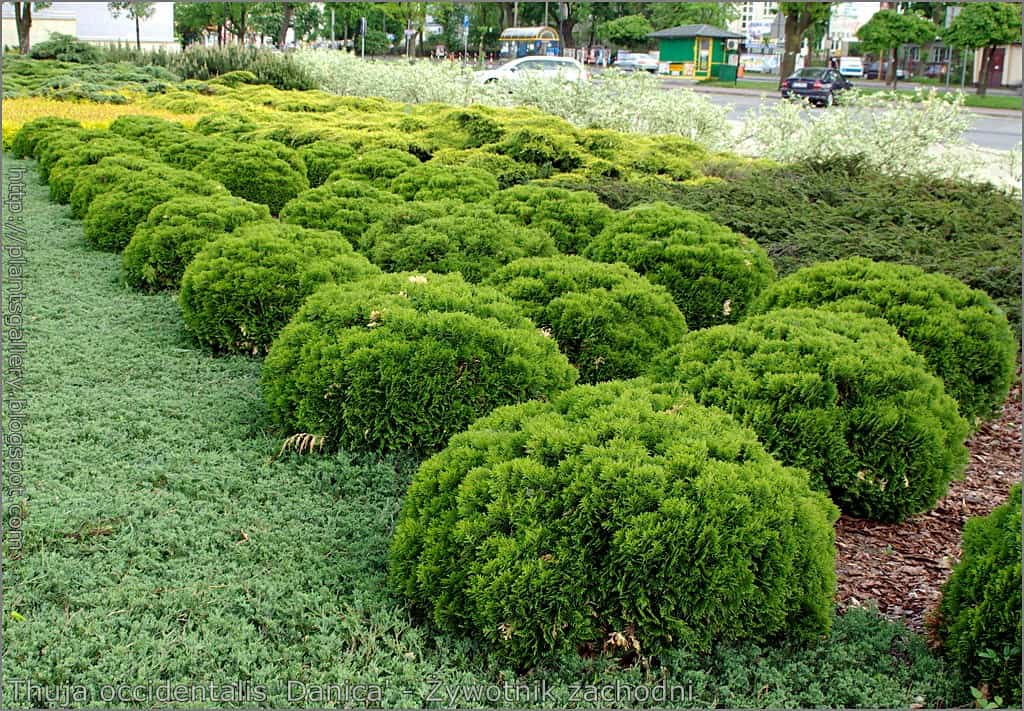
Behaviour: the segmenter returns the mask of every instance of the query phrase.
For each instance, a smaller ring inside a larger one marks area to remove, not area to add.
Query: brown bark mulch
[[[840,612],[873,602],[884,616],[904,621],[914,631],[924,632],[926,616],[939,601],[942,587],[959,558],[962,528],[968,518],[987,514],[1006,499],[1011,485],[1021,479],[1021,387],[1018,381],[1005,403],[1000,416],[982,425],[968,442],[970,460],[964,480],[952,483],[948,493],[932,511],[911,518],[901,524],[887,524],[842,516],[836,526],[838,595],[836,604]]]

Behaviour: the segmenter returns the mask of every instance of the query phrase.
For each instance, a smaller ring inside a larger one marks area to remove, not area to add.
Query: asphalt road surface
[[[970,127],[965,133],[965,142],[985,148],[1010,151],[1022,141],[1022,115],[1008,112],[1004,115],[977,114],[972,112],[972,119]],[[701,92],[715,105],[731,105],[733,108],[728,118],[732,120],[741,120],[746,113],[759,105],[762,99],[758,96],[741,94],[724,94]],[[766,101],[779,101],[778,95],[770,85],[766,89]]]

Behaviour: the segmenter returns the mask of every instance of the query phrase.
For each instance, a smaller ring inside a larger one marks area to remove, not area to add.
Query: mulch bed
[[[909,519],[901,524],[888,524],[842,516],[836,526],[838,594],[837,603],[839,611],[872,603],[887,617],[903,620],[914,631],[924,632],[926,615],[939,603],[942,586],[959,558],[963,526],[967,519],[987,514],[1006,499],[1011,486],[1021,478],[1021,385],[1017,383],[1004,405],[1001,416],[983,425],[968,442],[970,460],[964,480],[952,483],[948,495],[931,511]]]

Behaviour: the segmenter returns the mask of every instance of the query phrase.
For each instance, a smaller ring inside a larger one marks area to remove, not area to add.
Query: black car
[[[804,68],[783,81],[780,89],[782,97],[787,99],[793,97],[809,100],[812,103],[824,106],[830,106],[834,103],[836,94],[853,86],[839,71],[827,68]]]
[[[889,63],[884,61],[881,66],[881,77],[879,74],[879,62],[870,62],[864,65],[864,78],[870,80],[885,79],[888,71]],[[909,74],[904,69],[896,67],[896,76],[897,80],[903,80],[909,78]]]

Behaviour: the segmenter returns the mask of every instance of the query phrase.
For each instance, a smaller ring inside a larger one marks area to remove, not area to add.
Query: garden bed
[[[28,234],[27,309],[29,428],[26,435],[27,493],[26,539],[21,550],[5,549],[5,707],[22,707],[9,680],[28,677],[38,684],[80,683],[94,699],[101,683],[156,679],[185,684],[201,680],[226,683],[243,678],[272,689],[267,701],[275,706],[320,705],[314,697],[290,698],[282,682],[290,678],[308,686],[382,683],[384,706],[444,705],[429,678],[454,689],[493,688],[512,682],[550,689],[547,696],[498,702],[505,707],[587,705],[580,680],[596,685],[682,685],[687,691],[673,706],[777,707],[782,706],[951,706],[965,702],[963,687],[927,650],[923,639],[867,610],[836,617],[831,637],[806,647],[737,645],[707,655],[665,654],[657,668],[619,667],[605,658],[565,658],[516,677],[470,645],[411,625],[402,604],[389,595],[384,584],[389,536],[414,463],[400,459],[288,456],[270,463],[278,448],[259,396],[258,363],[246,357],[212,357],[194,346],[183,330],[178,306],[169,294],[143,295],[119,285],[119,258],[87,248],[79,223],[48,201],[30,164],[5,158],[5,171],[27,167],[25,225]]]

